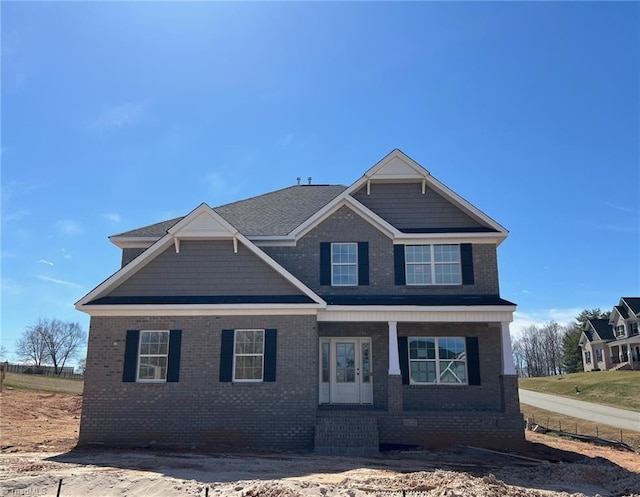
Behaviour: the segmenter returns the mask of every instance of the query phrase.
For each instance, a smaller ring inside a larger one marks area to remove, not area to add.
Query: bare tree
[[[47,325],[41,328],[44,343],[46,352],[54,367],[55,374],[60,374],[67,360],[75,357],[79,351],[79,349],[86,340],[86,336],[78,323],[68,322],[63,322],[56,319],[44,320]]]
[[[7,348],[3,345],[0,345],[0,359],[6,359],[8,352]]]
[[[33,361],[36,366],[49,362],[54,366],[55,374],[60,374],[67,360],[74,358],[86,340],[86,335],[78,323],[66,322],[54,319],[39,318],[37,322],[27,328],[18,342],[17,351],[21,356]]]
[[[32,363],[37,367],[39,367],[46,361],[47,355],[42,335],[40,331],[44,324],[40,318],[37,323],[26,328],[16,343],[16,352],[19,357]]]

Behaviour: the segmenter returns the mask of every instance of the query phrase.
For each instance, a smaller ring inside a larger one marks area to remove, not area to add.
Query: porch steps
[[[372,416],[367,416],[362,412],[355,414],[334,412],[318,416],[315,429],[315,438],[314,445],[316,453],[321,454],[365,456],[378,454],[379,450],[379,439],[377,419]]]
[[[612,371],[627,370],[631,370],[631,364],[628,362],[622,362],[620,363],[615,365],[615,366],[609,369]]]

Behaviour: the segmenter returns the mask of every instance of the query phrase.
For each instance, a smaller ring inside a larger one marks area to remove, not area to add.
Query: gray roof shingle
[[[608,319],[589,319],[588,322],[592,328],[597,334],[601,340],[611,340],[615,339],[612,328],[610,324]],[[587,335],[590,340],[591,341],[599,339],[594,336]]]
[[[348,187],[341,185],[297,185],[213,208],[217,213],[246,236],[275,236],[288,234],[345,190]],[[167,231],[184,217],[174,219],[153,224],[118,234],[111,237],[163,237]]]
[[[623,297],[622,299],[626,304],[631,311],[636,315],[640,314],[640,297]]]

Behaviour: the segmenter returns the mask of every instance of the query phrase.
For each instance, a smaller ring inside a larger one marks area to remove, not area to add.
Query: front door
[[[366,404],[372,403],[371,347],[370,338],[333,338],[329,340],[330,350],[329,392],[331,403]]]

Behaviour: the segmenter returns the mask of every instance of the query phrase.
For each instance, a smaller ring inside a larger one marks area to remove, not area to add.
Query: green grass
[[[84,385],[83,379],[74,379],[51,377],[19,373],[10,373],[8,372],[3,382],[3,388],[9,387],[20,390],[30,390],[54,393],[82,394]]]
[[[519,387],[524,389],[567,397],[577,400],[581,400],[629,410],[640,411],[640,371],[601,371],[597,372],[577,373],[567,375],[535,378],[519,378]],[[579,393],[575,392],[577,385]]]
[[[577,433],[582,435],[595,436],[611,440],[622,441],[632,446],[637,450],[640,450],[640,432],[631,431],[596,423],[586,420],[575,418],[533,407],[525,404],[521,404],[521,411],[526,419],[533,423],[555,430],[561,430],[570,433]]]

